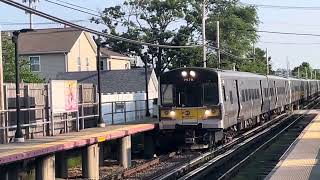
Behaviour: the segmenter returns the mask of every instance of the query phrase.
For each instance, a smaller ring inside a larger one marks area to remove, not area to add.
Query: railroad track
[[[203,153],[197,152],[188,152],[182,153],[174,152],[151,160],[136,167],[126,170],[120,175],[119,174],[118,179],[158,179],[162,180],[173,179],[197,179],[204,177],[212,168],[216,168],[222,166],[235,155],[251,146],[270,134],[272,132],[284,128],[283,124],[290,121],[294,114],[284,113],[265,123],[264,124],[244,133],[232,140],[232,141],[218,147],[215,150]],[[213,179],[224,179],[229,177],[235,173],[242,165],[254,155],[247,153],[245,160],[239,160],[239,163],[221,173]],[[312,102],[303,108],[304,109],[310,107],[312,108],[319,105],[318,98],[315,106]],[[256,147],[256,152],[263,147]],[[293,122],[295,122],[304,115],[302,115]],[[268,143],[265,143],[266,146]]]
[[[287,130],[295,124],[304,117],[305,117],[306,113],[303,113],[297,117],[293,114],[283,118],[278,122],[273,124],[269,127],[259,132],[253,136],[246,139],[242,142],[236,145],[231,149],[219,155],[197,168],[182,176],[175,178],[176,179],[205,179],[206,176],[209,179],[228,179],[238,172],[240,168],[254,156],[258,152],[265,147],[271,143]],[[312,102],[303,108],[307,108],[311,107],[311,109],[319,105],[319,98],[314,102]],[[233,160],[231,162],[235,161],[238,162],[230,167],[225,164],[229,160]],[[211,176],[207,176],[212,170],[217,170],[216,174]],[[269,138],[263,143],[258,144],[258,142],[265,139],[265,136]],[[239,155],[240,152],[242,152],[242,156],[234,158],[235,156]],[[248,152],[249,147],[254,150]],[[167,178],[163,179],[173,179],[172,176]],[[277,132],[274,134],[270,136],[273,132]],[[303,130],[302,126],[299,129]],[[225,170],[218,170],[220,168]]]

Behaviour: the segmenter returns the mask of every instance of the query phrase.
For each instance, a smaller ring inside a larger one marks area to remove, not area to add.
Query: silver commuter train
[[[318,94],[320,89],[318,80],[310,80],[272,76],[268,76],[245,72],[219,70],[207,68],[179,68],[164,73],[161,77],[161,99],[159,128],[166,133],[180,133],[184,134],[186,144],[205,144],[212,145],[220,141],[233,136],[238,131],[250,127],[267,120],[274,114],[279,114],[287,110],[297,109],[301,103],[305,102]]]

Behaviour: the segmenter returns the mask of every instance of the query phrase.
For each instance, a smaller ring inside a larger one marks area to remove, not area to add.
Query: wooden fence
[[[26,139],[29,139],[41,136],[48,136],[48,135],[65,133],[76,130],[76,113],[64,113],[51,115],[49,98],[50,92],[50,84],[20,84],[20,92],[21,120],[24,134]],[[15,96],[15,84],[4,84],[4,109],[0,115],[0,143],[7,143],[13,141],[16,127]],[[96,126],[97,108],[96,86],[91,84],[78,84],[79,109],[80,129],[82,129]],[[65,98],[63,97],[54,97],[57,98]],[[52,128],[51,124],[55,124]],[[54,121],[54,123],[50,122]]]

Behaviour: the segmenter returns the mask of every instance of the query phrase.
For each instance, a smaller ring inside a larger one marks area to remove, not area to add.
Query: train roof
[[[266,76],[265,75],[261,75],[248,72],[235,71],[229,70],[218,70],[214,69],[217,73],[222,75],[225,76],[233,76],[242,77],[251,78],[249,77],[256,78],[266,78]]]
[[[180,67],[182,68],[178,68],[165,72],[166,73],[179,70],[185,70],[183,69],[190,70],[194,70],[210,72],[224,76],[229,76],[229,77],[233,76],[249,78],[269,78],[286,80],[297,81],[318,81],[320,80],[310,79],[306,79],[291,77],[284,77],[272,75],[267,75],[257,74],[249,72],[245,72],[228,70],[222,70],[214,68],[195,67]]]

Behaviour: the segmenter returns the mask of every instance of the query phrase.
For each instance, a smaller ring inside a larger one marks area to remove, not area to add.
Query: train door
[[[230,84],[229,89],[227,93],[228,93],[229,98],[228,100],[230,104],[229,115],[229,125],[235,125],[237,122],[238,112],[239,107],[238,103],[237,86],[237,80],[230,80]]]
[[[279,84],[278,81],[276,86],[276,81],[274,81],[273,84],[274,88],[273,88],[275,99],[275,107],[276,109],[279,105],[279,95],[277,89],[278,86],[279,88]]]
[[[261,112],[263,112],[264,103],[264,99],[263,92],[262,80],[258,81],[260,82],[260,86],[259,90],[261,102]]]
[[[235,80],[236,86],[236,91],[237,99],[238,109],[237,114],[237,118],[239,118],[240,114],[241,106],[240,95],[240,91],[239,87],[238,80]]]

